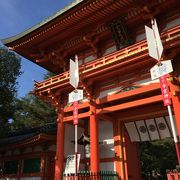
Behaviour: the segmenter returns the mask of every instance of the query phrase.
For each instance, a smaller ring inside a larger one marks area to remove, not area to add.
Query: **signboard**
[[[157,25],[156,20],[154,20],[154,24],[152,25],[152,29],[147,26],[145,26],[145,30],[146,36],[148,47],[149,55],[155,59],[158,60],[160,60],[163,50],[163,48],[159,33]]]
[[[160,83],[161,91],[163,98],[164,106],[167,106],[171,104],[171,100],[169,91],[167,79],[167,75],[163,75],[165,76],[160,77],[159,81],[160,79]]]
[[[74,61],[70,59],[70,84],[76,89],[78,87],[79,79],[79,72],[78,63],[78,59],[76,55],[75,57],[75,63]]]
[[[68,155],[67,157],[65,169],[65,174],[69,174],[74,173],[75,175],[75,155]],[[80,154],[77,154],[77,172],[79,168],[80,157]]]
[[[73,124],[76,125],[78,124],[78,101],[74,101],[73,104]]]
[[[83,98],[83,90],[79,89],[77,89],[75,90],[70,93],[69,94],[69,103],[80,100],[84,99]]]
[[[172,65],[171,60],[165,60],[167,61],[162,61],[160,65],[156,65],[150,69],[151,77],[152,80],[156,79],[169,73],[173,71],[173,69]]]

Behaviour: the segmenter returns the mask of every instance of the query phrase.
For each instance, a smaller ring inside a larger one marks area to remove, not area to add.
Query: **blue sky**
[[[69,4],[73,0],[0,0],[0,39],[9,38],[7,37],[13,36],[35,25],[43,20],[49,16],[53,15],[56,12],[60,9]],[[23,71],[23,73],[19,79],[18,80],[19,84],[18,93],[18,97],[22,97],[26,95],[30,91],[33,89],[34,80],[38,81],[42,81],[45,73],[46,75],[46,70],[42,68],[37,65],[32,63],[26,59],[22,58],[22,67],[21,71]]]

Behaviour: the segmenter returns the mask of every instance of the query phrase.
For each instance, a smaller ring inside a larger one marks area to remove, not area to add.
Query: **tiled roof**
[[[27,133],[29,134],[25,134],[9,137],[1,138],[0,141],[0,145],[3,145],[16,143],[30,138],[36,135],[38,133]]]
[[[22,141],[27,140],[37,135],[42,133],[47,134],[56,134],[56,130],[57,128],[56,123],[50,123],[48,124],[47,124],[43,126],[33,128],[29,128],[24,130],[13,132],[10,133],[5,137],[0,138],[0,146],[8,144],[12,144],[17,143]]]
[[[2,39],[3,44],[7,44],[11,42],[16,41],[16,40],[21,38],[34,31],[47,24],[58,17],[62,15],[74,7],[79,4],[83,1],[85,0],[74,0],[74,1],[62,9],[61,9],[56,13],[42,21],[38,24],[34,26],[19,34],[11,37],[10,38]]]

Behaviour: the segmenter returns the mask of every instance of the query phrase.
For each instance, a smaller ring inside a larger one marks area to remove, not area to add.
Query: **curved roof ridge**
[[[50,22],[66,12],[74,7],[83,1],[85,0],[75,0],[68,5],[58,11],[52,15],[48,17],[44,20],[28,29],[14,36],[7,38],[1,40],[3,44],[7,44],[9,43],[17,40],[34,31]]]

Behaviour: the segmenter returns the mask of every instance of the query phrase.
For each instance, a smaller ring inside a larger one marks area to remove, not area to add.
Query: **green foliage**
[[[16,130],[24,128],[30,128],[44,125],[48,123],[55,122],[56,122],[57,116],[54,107],[40,99],[36,97],[32,94],[30,94],[20,99],[17,99],[16,102],[16,111],[13,118],[13,123],[11,124],[11,128],[12,130]],[[47,79],[53,76],[54,76],[54,74],[49,72],[44,76],[44,79]]]
[[[0,129],[1,135],[8,126],[8,120],[12,118],[15,110],[15,100],[17,93],[17,79],[20,75],[21,74],[20,69],[21,68],[20,61],[21,61],[19,56],[13,52],[12,51],[8,51],[6,48],[2,47],[0,47]]]
[[[165,178],[166,174],[166,169],[173,169],[175,168],[177,164],[177,160],[174,143],[173,142],[171,139],[167,139],[165,140],[150,142],[144,142],[140,144],[140,154],[142,165],[142,171],[145,175],[146,173],[154,171],[164,176]]]
[[[16,101],[16,111],[13,118],[13,123],[11,124],[11,128],[12,130],[21,129],[25,127],[35,127],[43,125],[47,123],[54,122],[55,122],[57,118],[55,110],[50,104],[46,103],[41,100],[37,98],[33,95],[28,95]]]

